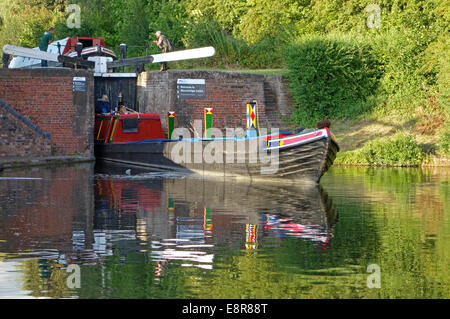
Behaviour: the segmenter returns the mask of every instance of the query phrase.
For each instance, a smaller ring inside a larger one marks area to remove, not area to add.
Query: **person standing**
[[[41,39],[39,46],[39,49],[46,52],[48,48],[48,46],[52,41],[52,36],[54,33],[54,28],[52,27],[46,32],[45,32]],[[47,67],[48,65],[47,60],[41,60],[41,67]]]
[[[171,41],[159,31],[158,30],[155,34],[157,40],[152,41],[161,48],[163,54],[171,51],[175,48],[174,47]],[[162,62],[161,65],[160,71],[165,71],[169,69],[166,62]]]

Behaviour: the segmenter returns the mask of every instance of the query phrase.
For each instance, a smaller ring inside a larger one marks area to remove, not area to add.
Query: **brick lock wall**
[[[22,115],[38,126],[44,131],[51,134],[51,144],[56,155],[77,154],[88,156],[93,156],[94,93],[93,77],[92,73],[82,70],[48,68],[44,69],[0,69],[0,98]],[[73,86],[73,79],[75,77],[86,77],[86,92],[72,92]]]
[[[282,76],[274,76],[272,77],[266,77],[264,84],[264,90],[266,110],[266,114],[272,127],[283,128],[290,128],[290,125],[285,120],[290,118],[292,111],[295,106],[295,103],[289,91],[289,85],[287,79]]]
[[[286,125],[279,120],[284,115],[288,116],[294,102],[287,91],[287,87],[280,77],[267,78],[263,75],[210,71],[170,71],[166,72],[160,72],[142,73],[138,79],[138,110],[142,112],[160,114],[163,128],[167,129],[166,115],[168,111],[176,111],[176,127],[189,127],[189,124],[195,120],[203,120],[203,109],[211,106],[214,110],[213,127],[221,129],[225,133],[225,128],[241,128],[246,129],[246,104],[254,100],[258,103],[259,128],[281,127]],[[197,99],[177,99],[177,79],[205,79],[206,97]],[[286,103],[282,108],[279,102]],[[280,114],[282,109],[287,114]]]
[[[0,157],[4,156],[25,157],[43,157],[51,155],[51,142],[49,137],[45,137],[28,126],[19,118],[15,116],[6,109],[0,106]]]

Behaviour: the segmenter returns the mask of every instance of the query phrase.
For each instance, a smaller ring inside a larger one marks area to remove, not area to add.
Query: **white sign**
[[[205,79],[178,79],[177,81],[177,85],[188,84],[192,84],[205,85]]]
[[[82,92],[86,91],[86,78],[84,77],[73,77],[73,92]]]
[[[206,94],[205,85],[205,79],[177,79],[177,99],[190,99],[205,98]]]

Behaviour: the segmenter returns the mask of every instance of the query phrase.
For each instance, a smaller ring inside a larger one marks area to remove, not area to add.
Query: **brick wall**
[[[51,155],[51,144],[50,135],[44,132],[16,112],[10,107],[0,100],[0,157],[45,157]]]
[[[289,85],[287,79],[282,76],[274,76],[272,77],[266,77],[264,84],[264,89],[266,112],[267,118],[270,119],[270,123],[272,127],[285,128],[289,128],[290,124],[287,124],[286,119],[289,119],[292,113],[295,103],[289,91]]]
[[[166,115],[168,111],[176,111],[176,127],[187,127],[195,120],[203,120],[203,109],[210,106],[214,109],[213,126],[220,129],[231,128],[246,128],[246,104],[254,100],[258,103],[259,115],[259,127],[264,128],[276,127],[283,128],[288,125],[281,122],[281,117],[288,116],[293,105],[293,101],[288,92],[286,84],[281,77],[268,78],[264,75],[211,71],[170,71],[166,72],[143,72],[138,79],[137,99],[138,109],[141,112],[160,114],[163,128],[167,129]],[[205,98],[191,99],[177,99],[177,79],[205,79],[206,93]],[[281,107],[280,103],[286,104]]]
[[[53,68],[37,69],[0,69],[0,98],[18,112],[46,132],[50,133],[52,147],[55,155],[61,155],[78,154],[86,156],[93,156],[94,95],[94,83],[92,73],[82,70],[77,70],[58,68]],[[86,92],[73,92],[73,77],[86,77]]]

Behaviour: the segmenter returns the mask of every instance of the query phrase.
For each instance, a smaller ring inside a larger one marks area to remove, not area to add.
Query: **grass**
[[[388,136],[374,139],[369,141],[362,147],[356,150],[344,152],[336,159],[336,163],[345,164],[363,164],[373,166],[377,166],[381,165],[386,166],[418,166],[422,163],[425,154],[413,135],[403,132],[396,132]]]
[[[449,166],[450,162],[448,156],[442,148],[442,140],[441,136],[442,124],[438,112],[431,112],[426,115],[430,118],[434,118],[434,121],[427,122],[422,119],[424,113],[420,109],[410,113],[409,117],[393,114],[382,115],[374,113],[349,119],[341,119],[332,121],[331,129],[337,138],[341,151],[338,155],[336,164],[354,164],[371,165],[360,155],[364,148],[373,141],[391,139],[400,132],[407,134],[413,137],[417,145],[421,150],[423,154],[421,163],[415,162],[414,165],[441,166]],[[408,163],[396,163],[399,165]]]

